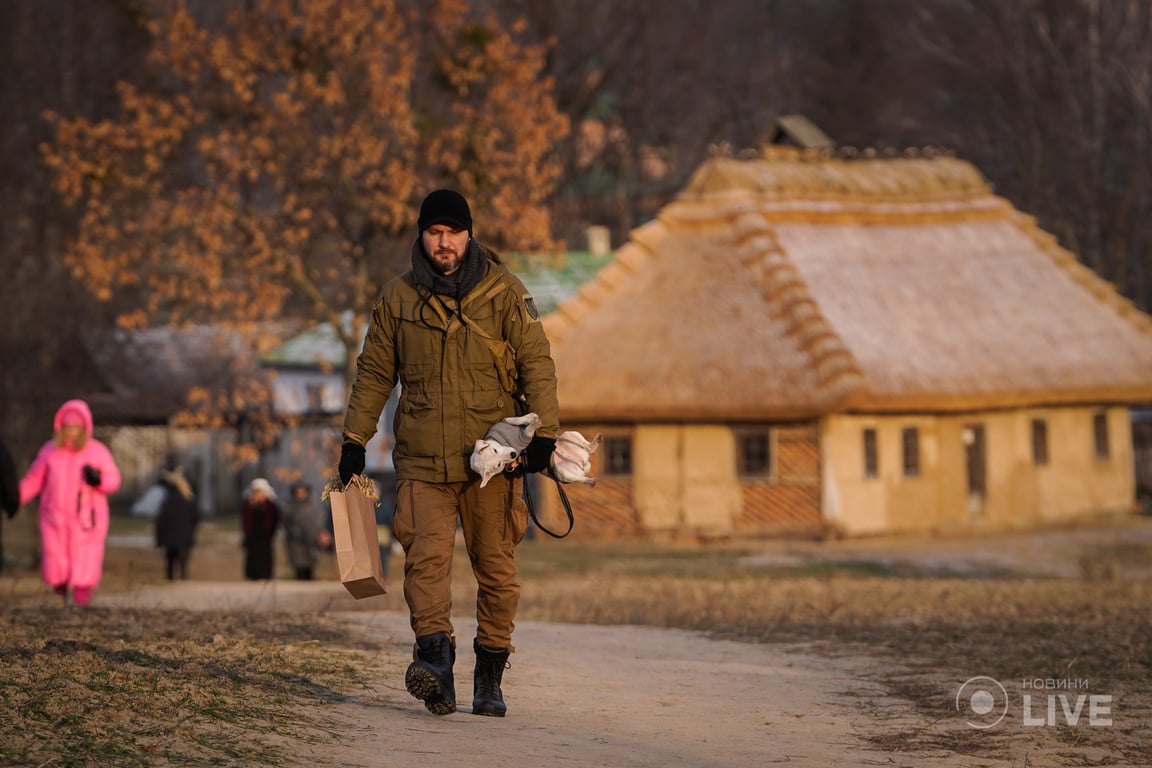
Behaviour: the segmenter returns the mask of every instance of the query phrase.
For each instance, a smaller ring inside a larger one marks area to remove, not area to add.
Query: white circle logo
[[[985,676],[975,676],[964,682],[957,691],[955,701],[956,710],[966,717],[967,724],[972,728],[983,729],[991,728],[1000,723],[1008,712],[1008,697],[1005,687],[995,679]]]

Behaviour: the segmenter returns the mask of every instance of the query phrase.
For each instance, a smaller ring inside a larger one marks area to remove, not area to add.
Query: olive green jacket
[[[379,416],[397,381],[401,384],[400,399],[394,422],[395,444],[393,458],[397,478],[439,482],[461,482],[475,477],[468,465],[475,441],[493,424],[517,413],[512,392],[502,386],[491,344],[504,339],[515,356],[514,366],[528,410],[538,414],[543,423],[537,434],[554,438],[558,432],[559,414],[555,368],[547,340],[531,298],[521,281],[489,255],[485,276],[462,300],[458,312],[453,298],[434,295],[414,282],[410,271],[387,283],[373,310],[344,421],[344,437],[364,444],[376,433]]]

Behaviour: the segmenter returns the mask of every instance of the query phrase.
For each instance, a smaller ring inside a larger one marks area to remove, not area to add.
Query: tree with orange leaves
[[[429,189],[450,184],[466,194],[490,226],[481,236],[501,248],[540,249],[554,248],[545,201],[562,170],[553,150],[568,126],[555,105],[541,47],[517,43],[520,27],[504,28],[493,17],[477,20],[465,0],[439,0],[419,14],[402,11],[393,0],[255,0],[214,26],[200,23],[184,5],[147,21],[153,41],[144,77],[118,85],[119,114],[100,122],[49,113],[55,139],[41,148],[59,195],[79,213],[78,231],[65,257],[77,277],[99,297],[121,308],[118,321],[126,327],[196,322],[255,323],[287,317],[332,325],[344,344],[350,381],[366,313],[380,284],[408,253],[398,242],[414,235],[414,208]]]

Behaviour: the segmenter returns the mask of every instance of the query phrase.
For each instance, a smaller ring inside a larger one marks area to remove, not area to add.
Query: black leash
[[[566,493],[561,483],[552,475],[551,470],[540,473],[551,478],[556,483],[557,489],[568,519],[568,529],[562,534],[555,533],[542,524],[537,516],[531,495],[529,478],[524,476],[522,494],[532,520],[539,529],[551,537],[558,539],[564,538],[572,531],[574,524],[574,514]]]

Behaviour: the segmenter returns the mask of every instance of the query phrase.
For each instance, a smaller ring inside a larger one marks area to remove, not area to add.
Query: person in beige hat
[[[246,492],[241,517],[245,555],[244,570],[245,578],[251,580],[272,579],[274,574],[274,558],[273,541],[281,520],[281,512],[276,502],[276,493],[267,479],[259,477],[251,482]]]

